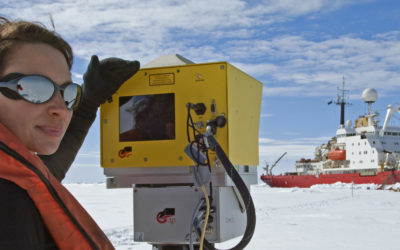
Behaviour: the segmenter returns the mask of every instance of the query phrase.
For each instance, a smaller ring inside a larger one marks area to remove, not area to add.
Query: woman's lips
[[[46,134],[47,135],[54,137],[60,137],[62,134],[62,129],[58,127],[46,126],[38,126],[40,130]]]

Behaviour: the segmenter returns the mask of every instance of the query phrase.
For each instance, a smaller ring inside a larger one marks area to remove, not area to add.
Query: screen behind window
[[[143,95],[133,96],[124,96],[119,98],[119,133],[120,131],[119,139],[121,142],[132,141],[167,140],[175,139],[175,116],[174,93],[168,93],[166,94]]]

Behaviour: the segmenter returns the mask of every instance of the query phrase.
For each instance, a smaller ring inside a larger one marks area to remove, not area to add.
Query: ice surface
[[[260,185],[252,186],[251,193],[256,207],[257,219],[256,231],[252,240],[246,249],[297,249],[301,250],[320,249],[334,250],[339,249],[394,249],[400,249],[397,239],[400,233],[400,192],[395,192],[388,189],[400,189],[400,183],[389,186],[384,190],[376,190],[377,185],[356,185],[336,183],[331,185],[316,185],[306,189],[294,188],[271,188],[266,185]],[[69,184],[65,185],[75,196],[99,224],[113,243],[117,249],[151,249],[150,244],[133,242],[132,189],[106,189],[104,182],[95,184]],[[241,238],[218,244],[217,248],[230,248]]]

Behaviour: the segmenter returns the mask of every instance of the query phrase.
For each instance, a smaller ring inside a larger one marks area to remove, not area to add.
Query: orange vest
[[[79,203],[72,195],[50,172],[41,160],[27,149],[16,136],[11,133],[4,125],[0,124],[0,177],[13,182],[26,191],[34,203],[42,217],[45,224],[57,245],[61,249],[115,249],[106,236],[96,223]]]

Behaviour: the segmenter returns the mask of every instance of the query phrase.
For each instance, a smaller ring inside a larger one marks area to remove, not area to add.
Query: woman
[[[84,83],[82,89],[79,85],[72,83],[70,72],[73,60],[72,50],[66,41],[57,34],[38,24],[22,21],[12,22],[0,16],[0,218],[0,249],[113,249],[112,245],[102,231],[73,197],[60,183],[76,155],[88,130],[95,118],[98,106],[103,103],[130,77],[137,72],[140,63],[111,58],[99,62],[97,56],[93,56],[84,77]]]

